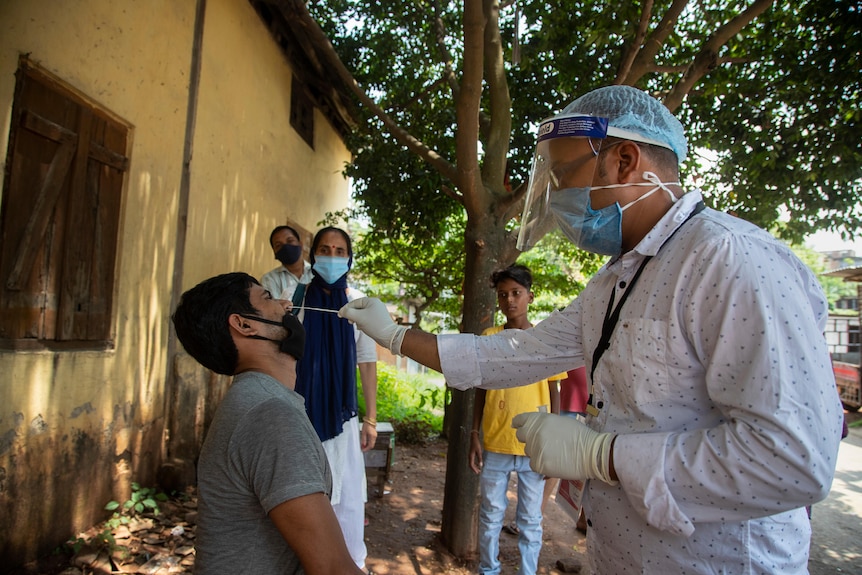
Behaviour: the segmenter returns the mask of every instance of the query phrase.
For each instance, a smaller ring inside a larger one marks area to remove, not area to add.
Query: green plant
[[[168,498],[166,494],[158,491],[154,488],[143,488],[137,483],[133,482],[130,499],[124,502],[120,513],[115,512],[112,519],[125,517],[128,524],[128,518],[142,513],[148,509],[156,516],[160,514],[160,510],[157,501],[166,501]],[[110,501],[104,508],[109,511],[115,511],[120,507],[120,503],[116,501]]]
[[[437,382],[438,376],[402,373],[389,364],[377,362],[377,420],[392,422],[398,441],[407,444],[423,443],[432,437],[441,433],[446,394],[444,386]],[[360,393],[359,402],[361,412],[365,412],[364,398]]]
[[[72,555],[76,555],[87,543],[82,537],[76,537],[78,538],[70,539],[65,542],[62,546],[55,549],[53,554],[56,555],[60,554],[64,552],[68,553]]]
[[[105,548],[112,552],[121,548],[116,545],[113,531],[120,526],[130,523],[131,519],[146,512],[156,516],[161,513],[158,502],[167,500],[168,496],[154,488],[141,487],[139,483],[133,482],[130,498],[121,504],[117,501],[112,500],[105,505],[104,509],[113,512],[110,518],[103,523],[101,530],[87,540],[80,536],[66,541],[64,548],[74,555],[78,553],[86,546],[97,548]]]

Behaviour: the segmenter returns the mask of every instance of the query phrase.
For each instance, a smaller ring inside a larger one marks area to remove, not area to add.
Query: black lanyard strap
[[[621,310],[628,297],[633,290],[644,269],[653,256],[646,256],[632,278],[616,307],[613,307],[616,288],[612,290],[602,327],[601,337],[594,351],[590,376],[590,392],[588,400],[588,410],[592,413],[596,408],[590,409],[593,405],[593,377],[599,361],[604,353],[610,346],[610,339],[618,322]],[[693,210],[686,219],[667,239],[659,248],[660,251],[682,227],[697,214],[705,208],[703,201],[697,203]]]
[[[646,256],[629,283],[619,302],[615,308],[613,308],[616,289],[612,290],[602,327],[602,334],[593,354],[593,359],[590,377],[592,378],[597,366],[598,362],[604,353],[610,346],[610,340],[619,318],[622,307],[639,279],[647,263],[651,260],[653,256]]]

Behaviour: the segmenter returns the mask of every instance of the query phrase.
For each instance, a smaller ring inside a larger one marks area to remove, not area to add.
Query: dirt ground
[[[389,479],[382,497],[371,497],[367,506],[366,538],[368,549],[367,568],[376,575],[423,575],[440,574],[465,575],[476,572],[476,565],[462,562],[447,553],[439,541],[442,510],[447,446],[445,442],[438,440],[423,446],[396,445]],[[108,573],[145,573],[151,575],[192,572],[196,500],[193,496],[162,503],[163,515],[131,528],[114,529],[115,545],[111,556],[103,549],[85,547],[73,556],[53,556],[16,573],[31,575],[86,575]],[[556,566],[558,560],[584,564],[585,539],[575,528],[574,523],[552,499],[547,504],[539,574],[562,573]],[[501,551],[500,556],[504,575],[517,573],[519,559],[516,536],[503,532],[500,536]],[[515,479],[510,484],[510,504],[506,519],[514,519]],[[89,541],[104,528],[97,525],[79,536]]]
[[[366,531],[369,555],[367,566],[376,575],[424,575],[442,573],[464,575],[476,572],[476,566],[458,561],[445,551],[439,541],[447,449],[445,442],[438,441],[423,447],[396,446],[388,491],[382,498],[370,498],[367,508],[368,525]],[[547,503],[543,525],[543,546],[539,562],[539,574],[561,573],[556,567],[558,559],[585,564],[585,538],[575,528],[575,524],[553,499]],[[517,573],[519,562],[516,536],[503,532],[500,536],[500,556],[504,575]],[[514,477],[510,483],[510,503],[506,520],[514,519],[516,485]]]
[[[366,531],[369,556],[367,562],[368,568],[377,575],[424,575],[439,574],[464,575],[475,573],[475,564],[466,564],[449,555],[439,542],[447,444],[438,440],[420,447],[396,444],[389,482],[382,497],[372,497],[367,506],[368,525]],[[116,529],[112,533],[116,543],[111,557],[102,549],[85,547],[73,556],[55,555],[13,572],[14,575],[92,575],[106,573],[139,573],[153,575],[173,573],[191,573],[194,560],[193,546],[196,499],[192,495],[162,504],[163,515],[135,526]],[[543,546],[540,558],[539,574],[563,573],[557,561],[583,565],[586,573],[585,539],[574,527],[574,523],[552,498],[545,511]],[[517,537],[501,532],[501,559],[504,575],[516,574],[518,565]],[[510,484],[510,503],[507,520],[514,517],[514,478]],[[97,525],[79,536],[88,541],[103,528]],[[847,413],[848,424],[862,419],[862,413]]]

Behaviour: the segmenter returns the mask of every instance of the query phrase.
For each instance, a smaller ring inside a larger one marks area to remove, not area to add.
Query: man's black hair
[[[259,313],[250,302],[250,288],[254,285],[259,285],[257,279],[245,273],[235,272],[217,276],[203,281],[183,294],[172,318],[178,338],[187,352],[205,367],[219,374],[234,375],[238,361],[238,351],[231,335],[228,322],[229,316],[234,313],[252,315]]]
[[[529,290],[531,290],[532,284],[532,275],[530,269],[523,265],[518,264],[514,264],[504,269],[493,272],[490,277],[491,286],[496,288],[499,283],[506,279],[510,279],[514,281]]]
[[[274,237],[278,232],[285,230],[289,231],[301,244],[302,240],[300,234],[293,227],[286,225],[280,225],[275,227],[272,231],[270,235],[270,246],[272,246]]]
[[[349,260],[352,265],[353,252],[352,249],[352,242],[350,237],[345,231],[340,228],[332,226],[328,226],[319,230],[314,236],[309,256],[312,264],[314,263],[316,250],[320,242],[323,235],[333,231],[341,234],[346,242]]]

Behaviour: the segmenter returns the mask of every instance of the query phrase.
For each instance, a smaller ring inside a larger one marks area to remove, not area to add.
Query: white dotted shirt
[[[784,245],[746,221],[706,208],[669,239],[703,198],[695,190],[683,196],[634,249],[604,266],[571,305],[529,330],[505,330],[492,338],[462,334],[438,337],[438,347],[446,381],[455,388],[501,388],[524,384],[586,364],[588,375],[612,289],[617,288],[616,302],[644,259],[653,255],[625,304],[607,350],[597,365],[592,399],[600,414],[587,420],[594,430],[617,433],[613,457],[620,484],[613,487],[599,481],[589,482],[583,505],[589,519],[588,552],[595,573],[613,575],[632,573],[807,573],[810,526],[804,507],[825,497],[831,487],[843,419],[823,332],[828,306],[814,274]]]

